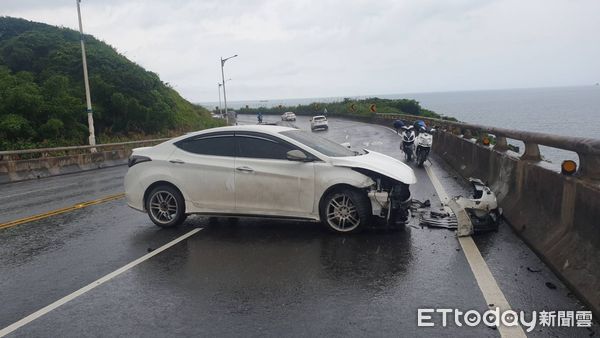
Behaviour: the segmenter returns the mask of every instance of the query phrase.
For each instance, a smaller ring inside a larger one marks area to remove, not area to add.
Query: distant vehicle
[[[125,177],[125,192],[128,205],[149,215],[152,222],[161,227],[171,227],[183,222],[188,214],[201,214],[217,216],[245,216],[281,218],[320,221],[332,231],[340,233],[356,232],[368,225],[373,217],[387,220],[388,224],[406,221],[411,200],[409,186],[417,181],[412,169],[400,161],[382,154],[365,150],[360,152],[304,131],[283,126],[245,125],[215,128],[187,134],[152,147],[134,149],[128,163],[129,169]]]
[[[296,117],[295,113],[291,112],[286,112],[281,115],[281,120],[284,121],[296,121]]]
[[[211,116],[213,117],[211,118],[222,119],[225,117],[221,114],[217,113],[213,113]]]
[[[319,116],[315,116],[310,119],[311,130],[322,129],[328,130],[328,121],[326,116],[321,115]]]

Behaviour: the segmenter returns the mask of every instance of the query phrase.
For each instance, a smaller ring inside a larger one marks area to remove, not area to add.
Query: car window
[[[235,139],[233,135],[207,135],[209,136],[204,136],[189,138],[175,143],[176,146],[181,149],[192,153],[202,155],[225,156],[235,156]]]
[[[253,135],[236,135],[237,143],[237,156],[239,157],[254,158],[287,160],[287,152],[296,148],[283,142],[279,142],[271,138]]]
[[[363,154],[362,152],[354,151],[327,139],[299,130],[290,130],[281,132],[281,134],[291,138],[327,156],[334,157],[341,157],[361,155]]]

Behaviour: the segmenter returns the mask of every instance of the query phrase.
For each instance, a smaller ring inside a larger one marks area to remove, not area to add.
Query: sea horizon
[[[309,101],[308,103],[317,102],[335,102],[336,99],[340,101],[346,98],[354,99],[375,98],[388,98],[400,96],[417,95],[442,94],[489,92],[494,92],[540,90],[555,90],[575,88],[581,88],[600,87],[600,83],[594,83],[596,84],[578,85],[550,86],[530,87],[518,87],[494,89],[473,89],[451,90],[434,91],[408,92],[402,93],[380,94],[341,95],[337,96],[294,97],[281,98],[228,100],[228,108],[237,109],[244,107],[247,102],[258,103],[278,102],[264,107],[270,107],[281,104],[282,101],[291,101],[294,106]],[[203,101],[193,103],[209,109],[213,109],[215,105],[219,105],[219,101]],[[325,101],[315,101],[317,100],[327,100]],[[220,104],[223,105],[223,100]]]

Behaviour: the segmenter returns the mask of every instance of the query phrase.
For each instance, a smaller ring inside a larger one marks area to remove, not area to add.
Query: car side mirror
[[[291,161],[300,161],[304,162],[309,160],[306,154],[299,150],[295,149],[287,152],[287,159]]]

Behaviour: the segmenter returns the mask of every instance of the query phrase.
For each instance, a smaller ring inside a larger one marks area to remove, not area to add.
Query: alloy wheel
[[[353,230],[360,225],[360,217],[357,209],[350,197],[345,194],[336,194],[330,200],[327,205],[326,212],[327,221],[334,230],[341,232],[348,232]]]
[[[152,195],[150,201],[149,205],[151,214],[154,219],[159,223],[166,224],[172,221],[176,215],[178,206],[177,201],[174,195],[167,191],[161,190]]]

